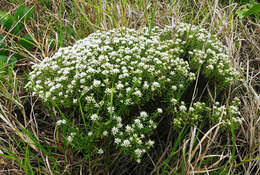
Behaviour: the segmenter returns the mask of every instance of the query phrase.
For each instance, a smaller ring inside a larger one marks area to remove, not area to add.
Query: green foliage
[[[259,4],[255,4],[242,15],[246,17],[248,16],[251,15],[259,15],[260,11],[260,4],[258,3]]]
[[[28,6],[20,5],[17,9],[16,14],[16,18],[17,20],[21,20],[21,22],[25,22],[29,20],[31,17],[33,13],[34,8],[33,10],[33,8],[29,8]]]
[[[24,36],[24,37],[19,40],[18,41],[19,44],[28,50],[31,50],[33,48],[34,44],[34,42],[31,36],[27,34]]]
[[[17,9],[15,17],[7,12],[3,12],[5,11],[0,12],[0,24],[4,27],[6,34],[11,36],[17,38],[17,44],[21,46],[25,49],[27,50],[31,50],[34,46],[34,42],[30,35],[26,34],[23,37],[19,36],[21,32],[22,32],[24,27],[24,23],[26,22],[32,17],[34,8],[29,8],[28,6],[20,5]],[[7,65],[13,64],[22,57],[18,54],[13,54],[8,61],[9,56],[12,51],[9,48],[10,42],[9,44],[1,34],[0,37],[0,57],[2,62]],[[0,69],[5,69],[1,67],[0,67]]]
[[[255,1],[249,1],[251,2],[247,2],[245,3],[244,1],[243,5],[240,6],[236,12],[236,13],[240,19],[245,18],[250,16],[254,16],[257,21],[259,21],[260,19],[260,3],[256,3]]]
[[[7,12],[0,12],[0,22],[8,32],[15,34],[18,34],[20,30],[20,24],[17,23],[17,19],[13,16]]]
[[[115,147],[139,162],[143,154],[147,152],[154,143],[149,137],[157,125],[155,121],[163,111],[160,107],[150,108],[147,112],[143,110],[147,103],[160,98],[168,105],[166,110],[169,114],[173,114],[173,125],[178,127],[196,124],[205,119],[228,124],[226,117],[221,118],[223,111],[218,112],[211,103],[207,104],[199,101],[195,103],[187,110],[186,104],[181,101],[183,94],[199,74],[221,89],[229,85],[238,78],[238,74],[232,66],[230,59],[225,52],[225,48],[221,42],[213,36],[209,36],[207,31],[196,26],[181,23],[174,30],[169,26],[162,29],[158,27],[150,28],[144,28],[139,31],[125,28],[112,30],[107,32],[98,31],[79,41],[75,45],[64,48],[60,48],[58,52],[51,57],[45,58],[41,64],[34,65],[26,87],[31,90],[44,101],[55,105],[62,115],[62,120],[57,121],[57,125],[62,127],[65,141],[78,151],[85,153],[86,159],[90,159],[112,148],[104,143],[112,143]],[[81,115],[81,124],[85,127],[78,127],[77,123],[72,122],[60,109],[64,107],[79,110]],[[133,107],[139,109],[129,116]]]

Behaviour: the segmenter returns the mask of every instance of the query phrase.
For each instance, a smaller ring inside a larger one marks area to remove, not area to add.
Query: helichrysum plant
[[[138,30],[124,28],[111,30],[105,32],[97,31],[86,38],[78,41],[72,46],[60,49],[53,56],[45,58],[41,63],[33,66],[33,70],[29,75],[30,81],[25,86],[44,101],[66,108],[76,108],[80,110],[83,125],[78,125],[65,118],[56,122],[62,128],[65,135],[65,139],[73,148],[86,153],[88,158],[94,154],[103,154],[107,145],[112,143],[117,148],[140,163],[142,155],[152,147],[154,143],[149,137],[157,126],[155,119],[162,116],[165,111],[160,108],[147,111],[142,110],[146,103],[156,100],[158,97],[168,104],[169,110],[174,113],[173,124],[180,127],[185,123],[194,123],[211,114],[213,120],[217,122],[219,117],[218,106],[208,106],[203,102],[196,102],[190,107],[181,101],[182,95],[195,79],[200,75],[207,79],[221,89],[229,85],[238,78],[238,73],[232,66],[230,58],[226,53],[225,47],[215,36],[211,35],[205,29],[181,23],[174,28],[167,26],[163,28],[155,27],[150,30],[146,28]],[[232,111],[237,111],[236,106]]]

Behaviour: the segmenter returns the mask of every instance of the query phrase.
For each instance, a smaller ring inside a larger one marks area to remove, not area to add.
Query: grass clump
[[[80,111],[82,119],[81,125],[73,123],[63,114],[64,119],[57,121],[57,124],[62,126],[65,140],[77,150],[83,152],[88,159],[97,154],[103,154],[107,147],[106,143],[112,143],[123,152],[129,155],[138,162],[144,153],[148,151],[154,143],[149,137],[157,125],[155,119],[164,112],[168,113],[174,111],[173,125],[178,126],[185,124],[192,124],[205,118],[212,119],[207,114],[209,110],[216,111],[211,116],[219,123],[226,108],[213,106],[211,102],[207,101],[207,105],[199,101],[191,105],[188,110],[183,98],[185,92],[200,75],[207,79],[213,84],[217,84],[219,88],[224,88],[238,78],[238,74],[232,66],[230,59],[226,54],[224,45],[215,37],[207,34],[207,30],[181,23],[173,29],[168,26],[164,28],[155,27],[150,30],[146,28],[138,30],[125,28],[112,30],[105,32],[98,31],[68,47],[59,49],[57,53],[50,57],[45,58],[40,64],[34,65],[26,87],[31,90],[44,101],[55,105],[59,108],[75,108]],[[144,111],[146,104],[160,98],[167,106],[163,112],[160,106]],[[193,115],[188,119],[188,113]]]
[[[5,17],[0,20],[0,92],[0,109],[1,127],[0,160],[1,174],[179,174],[259,174],[259,78],[259,36],[258,14],[252,11],[257,6],[256,1],[192,1],[186,0],[166,1],[46,1],[0,0],[0,10]],[[106,39],[90,50],[92,58],[86,57],[84,61],[77,63],[78,58],[83,57],[88,44],[83,41],[98,40],[110,32],[107,40],[111,41],[115,38],[127,38],[123,43],[105,43]],[[33,93],[24,90],[24,85],[28,82],[27,77],[32,65],[49,56],[48,66],[41,70],[33,70],[31,81],[27,86]],[[144,47],[140,46],[141,42],[135,43],[141,51],[137,53],[128,53],[128,46],[132,52],[133,45],[129,43],[130,39],[125,36],[136,33],[137,40],[143,37]],[[169,60],[178,60],[183,68],[178,68],[174,63],[170,74],[163,58],[167,53]],[[94,32],[98,32],[81,42],[84,47],[74,55],[76,46],[67,47],[78,40],[84,38]],[[232,65],[241,73],[243,83],[230,86],[238,77],[237,72],[233,70]],[[105,51],[104,46],[108,46],[117,53],[121,49],[121,56],[112,59],[111,50]],[[98,67],[93,65],[100,55],[109,57]],[[151,39],[159,34],[159,43],[157,47],[145,41]],[[142,67],[135,63],[136,61],[142,65],[138,53],[143,58],[152,60]],[[145,65],[154,66],[155,71],[144,74]],[[76,73],[86,73],[85,80],[76,79]],[[49,59],[58,60],[57,70],[50,70],[55,64]],[[115,59],[124,60],[128,64],[124,68]],[[59,47],[66,47],[61,49],[59,58],[53,58]],[[65,72],[67,68],[66,80],[56,81]],[[129,76],[122,81],[122,75],[127,68]],[[153,91],[150,86],[154,83],[161,86]],[[101,72],[88,73],[90,67]],[[87,92],[82,90],[84,86],[93,87]],[[121,72],[112,74],[110,71],[117,68]],[[110,69],[104,66],[107,62],[114,67]],[[67,61],[74,64],[66,65],[65,57],[70,57]],[[184,74],[185,70],[190,76],[177,77]],[[1,20],[6,20],[12,14],[8,24]],[[148,27],[147,32],[143,32],[144,25]],[[59,82],[63,87],[54,88]],[[164,76],[174,82],[165,81]],[[109,72],[106,77],[101,71]],[[153,31],[154,26],[161,27]],[[147,51],[151,47],[155,52]],[[125,60],[130,55],[130,62]],[[17,25],[21,30],[16,32]],[[133,71],[144,71],[138,74]],[[153,74],[161,70],[161,74]],[[74,79],[78,80],[72,85]],[[238,97],[241,102],[233,97]],[[67,56],[61,50],[66,51]]]

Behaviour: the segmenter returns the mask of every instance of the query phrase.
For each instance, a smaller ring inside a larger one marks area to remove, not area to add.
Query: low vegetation
[[[259,85],[258,80],[260,49],[259,2],[253,1],[191,1],[187,0],[165,1],[97,1],[45,1],[5,0],[0,2],[0,116],[1,120],[0,165],[2,174],[221,174],[260,174],[259,96]]]

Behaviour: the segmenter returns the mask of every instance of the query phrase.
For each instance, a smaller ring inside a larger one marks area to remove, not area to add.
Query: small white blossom
[[[171,90],[175,90],[173,91],[177,90],[177,88],[174,84],[171,88],[173,89]]]
[[[73,138],[70,134],[67,138],[68,142],[72,142]]]
[[[97,114],[94,114],[90,116],[90,119],[93,121],[95,121],[99,118]]]
[[[132,126],[131,128],[128,124],[125,128],[127,133],[128,132],[129,132],[133,131]]]
[[[150,140],[148,140],[147,145],[151,147],[152,146],[154,145],[154,141]]]
[[[187,110],[186,106],[182,105],[179,107],[180,111],[186,111]]]
[[[98,151],[98,154],[103,154],[104,153],[103,149],[100,148]]]
[[[117,138],[115,138],[115,142],[116,144],[120,144],[121,143],[121,139]]]
[[[137,149],[134,151],[137,157],[141,157],[142,151],[141,149]]]
[[[92,136],[94,134],[92,132],[88,132],[88,136]]]
[[[63,124],[66,124],[66,120],[62,119],[64,120],[58,120],[56,123],[57,126],[59,126]]]
[[[102,82],[98,80],[94,80],[93,83],[94,88],[95,87],[99,87],[101,83]]]
[[[118,128],[114,127],[112,129],[112,134],[115,135],[118,133]]]
[[[104,131],[103,134],[103,136],[107,136],[108,135],[108,131]]]
[[[157,112],[159,113],[163,113],[163,110],[161,108],[157,108]]]
[[[141,111],[140,113],[140,117],[146,118],[147,116],[148,118],[148,114],[144,111]]]
[[[130,145],[130,141],[126,139],[126,141],[125,139],[121,145],[124,147],[129,147]]]

